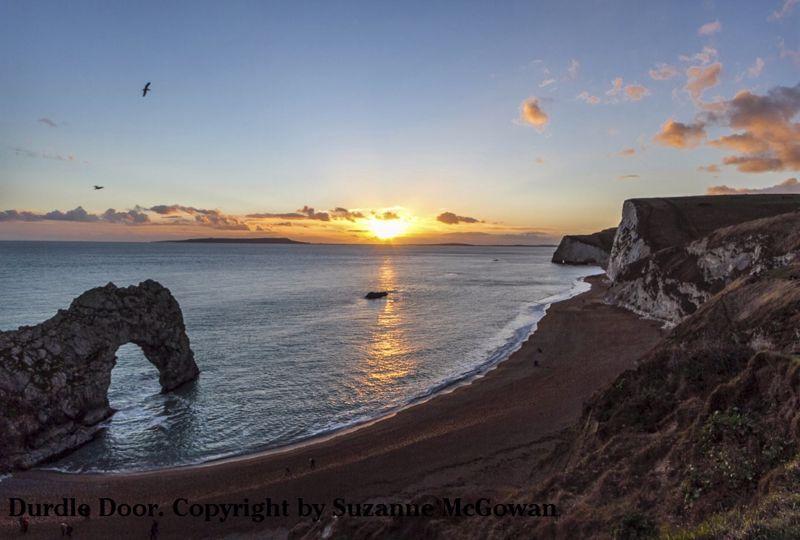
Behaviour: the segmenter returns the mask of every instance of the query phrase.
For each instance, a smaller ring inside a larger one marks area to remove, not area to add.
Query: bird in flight
[[[142,97],[145,97],[150,90],[150,82],[147,82],[142,91]]]
[[[104,186],[93,185],[94,189],[95,190],[99,190],[104,189]]]

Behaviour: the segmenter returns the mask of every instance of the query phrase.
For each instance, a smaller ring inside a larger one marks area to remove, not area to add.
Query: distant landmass
[[[229,238],[210,237],[206,238],[195,238],[179,240],[169,240],[159,241],[162,243],[226,243],[249,244],[308,244],[308,242],[296,241],[285,237],[239,238]]]

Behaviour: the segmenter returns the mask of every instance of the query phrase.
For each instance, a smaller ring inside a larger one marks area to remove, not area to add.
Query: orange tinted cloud
[[[549,116],[543,111],[537,98],[531,97],[522,102],[520,109],[520,116],[523,121],[531,125],[542,132],[549,122]]]
[[[701,104],[701,99],[703,94],[706,90],[715,86],[719,83],[719,79],[722,68],[722,64],[717,62],[708,66],[693,66],[688,68],[686,72],[688,79],[685,89],[690,95],[696,104]]]
[[[706,132],[703,124],[699,123],[695,124],[686,124],[669,119],[666,123],[662,125],[661,131],[654,137],[654,141],[662,145],[677,148],[692,148],[697,146],[706,138]]]
[[[707,189],[707,194],[712,195],[750,194],[800,194],[800,183],[797,178],[790,178],[776,185],[763,188],[734,188],[726,185],[712,186]]]

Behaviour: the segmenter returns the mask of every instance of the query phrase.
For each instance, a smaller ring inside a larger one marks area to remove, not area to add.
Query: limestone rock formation
[[[111,283],[85,292],[74,300],[68,309],[59,311],[54,317],[40,324],[0,333],[0,467],[0,471],[29,467],[74,448],[90,440],[100,428],[100,422],[116,412],[109,405],[107,394],[112,370],[116,362],[115,352],[121,345],[131,342],[137,344],[158,370],[162,391],[169,391],[197,378],[199,370],[194,360],[179,304],[168,289],[149,279],[136,286],[120,288]]]
[[[624,202],[621,222],[615,235],[607,272],[613,281],[628,265],[668,247],[683,246],[708,234],[717,229],[757,219],[800,210],[800,195],[741,195],[632,199]]]
[[[560,264],[579,265],[596,265],[604,268],[607,266],[616,231],[616,228],[610,228],[588,235],[567,235],[563,237],[552,257],[552,262]]]
[[[800,260],[800,212],[792,212],[719,229],[687,245],[670,247],[638,260],[620,269],[607,296],[610,302],[643,314],[672,323],[677,323],[695,311],[705,302],[734,280],[742,276],[759,274],[767,270],[784,266]]]

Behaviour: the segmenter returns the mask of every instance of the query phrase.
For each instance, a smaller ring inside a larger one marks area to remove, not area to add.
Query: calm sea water
[[[557,266],[549,262],[554,248],[526,247],[437,247],[0,242],[0,331],[44,321],[86,289],[112,282],[123,287],[150,278],[168,286],[180,303],[201,376],[197,382],[170,394],[161,394],[156,371],[134,344],[120,347],[109,393],[110,404],[118,410],[98,438],[50,466],[66,471],[122,471],[194,463],[288,444],[378,417],[488,369],[516,349],[535,327],[548,302],[571,295],[583,286],[576,281],[598,269]],[[370,290],[392,290],[387,299],[369,301],[362,298]]]

